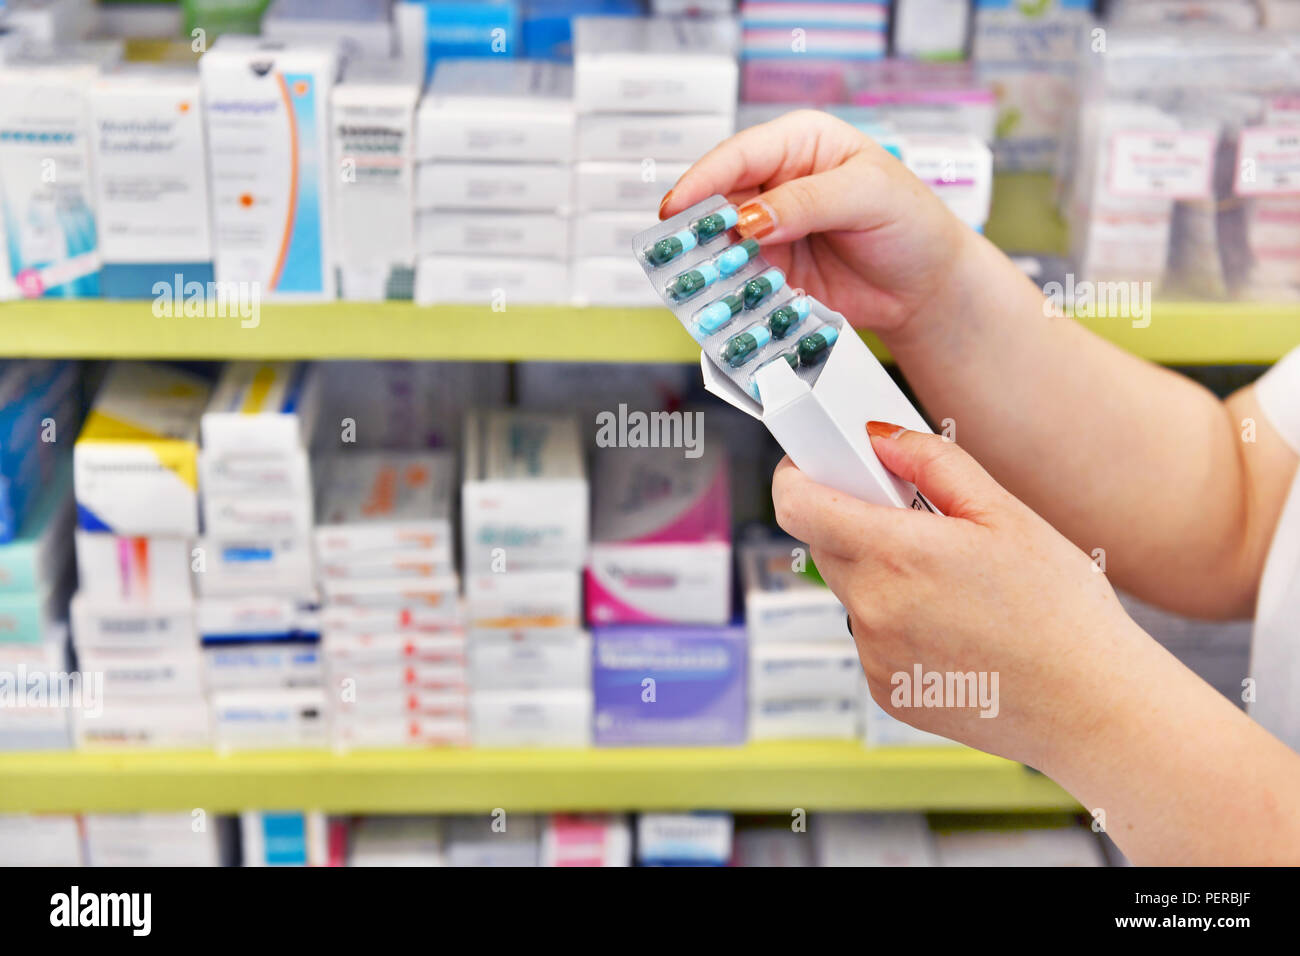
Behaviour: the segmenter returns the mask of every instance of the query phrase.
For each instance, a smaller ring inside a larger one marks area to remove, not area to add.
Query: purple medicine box
[[[676,626],[622,626],[595,629],[593,638],[594,741],[599,746],[650,745],[678,746],[742,744],[746,738],[747,638],[743,626],[704,627]]]

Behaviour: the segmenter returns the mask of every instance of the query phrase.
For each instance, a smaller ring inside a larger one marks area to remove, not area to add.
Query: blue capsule
[[[697,244],[697,237],[691,229],[687,228],[657,241],[644,251],[646,259],[653,264],[659,266],[666,264],[685,252],[694,249]]]
[[[695,269],[683,273],[677,276],[668,287],[668,293],[675,300],[680,301],[688,298],[717,281],[720,276],[718,269],[711,262],[700,262]]]
[[[722,276],[731,276],[746,266],[759,253],[759,245],[757,241],[752,239],[747,239],[742,242],[727,248],[717,255],[715,262]]]
[[[741,294],[738,290],[706,306],[697,313],[695,320],[697,337],[706,337],[722,328],[730,322],[732,318],[743,309],[743,299]]]

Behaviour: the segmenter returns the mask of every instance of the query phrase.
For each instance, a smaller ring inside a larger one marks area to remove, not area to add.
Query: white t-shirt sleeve
[[[1252,640],[1251,671],[1255,692],[1247,710],[1260,724],[1300,753],[1300,470],[1293,481],[1267,557],[1259,589]],[[1256,394],[1265,415],[1287,443],[1300,455],[1300,348],[1289,353],[1256,383]]]
[[[1300,346],[1287,354],[1257,381],[1255,387],[1257,398],[1270,422],[1292,449],[1300,455]]]

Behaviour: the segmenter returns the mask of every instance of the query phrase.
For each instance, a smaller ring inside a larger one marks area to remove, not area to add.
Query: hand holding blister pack
[[[896,477],[880,463],[870,445],[865,426],[868,420],[886,421],[921,432],[931,429],[842,316],[787,283],[784,273],[767,262],[755,240],[736,238],[737,209],[717,194],[635,236],[633,252],[660,296],[702,348],[701,365],[706,389],[764,423],[795,464],[813,480],[872,503],[938,512],[913,485]]]

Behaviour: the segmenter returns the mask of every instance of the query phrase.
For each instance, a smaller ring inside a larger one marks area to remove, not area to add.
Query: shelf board
[[[179,359],[313,359],[524,360],[697,363],[698,348],[666,309],[643,308],[514,307],[503,313],[472,305],[423,307],[401,302],[367,303],[269,304],[262,307],[258,328],[241,328],[238,319],[156,318],[147,301],[50,301],[0,303],[0,357],[37,357]],[[1269,364],[1300,343],[1300,304],[1155,302],[1149,327],[1133,328],[1129,319],[1080,319],[1100,335],[1145,358],[1166,364]],[[883,360],[889,354],[869,333],[863,337]]]
[[[361,751],[345,754],[307,751],[235,753],[187,752],[86,753],[82,752],[0,753],[0,812],[57,812],[191,809],[228,813],[244,809],[317,809],[329,812],[486,812],[498,807],[519,811],[716,809],[787,813],[794,810],[1076,811],[1078,804],[1052,781],[1018,764],[961,747],[866,750],[852,740],[752,744],[737,748],[541,750],[447,750]]]

